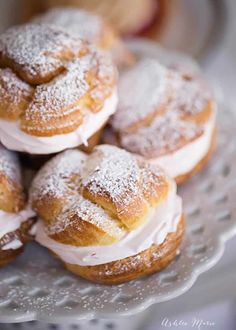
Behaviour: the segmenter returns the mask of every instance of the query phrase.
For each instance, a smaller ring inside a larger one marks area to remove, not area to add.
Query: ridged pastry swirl
[[[37,24],[29,24],[11,28],[0,36],[0,118],[9,121],[14,121],[19,125],[19,129],[31,136],[42,137],[48,137],[73,132],[83,124],[88,114],[101,113],[105,102],[114,92],[116,85],[117,74],[109,56],[91,46],[86,42],[74,37],[65,31],[57,27]]]

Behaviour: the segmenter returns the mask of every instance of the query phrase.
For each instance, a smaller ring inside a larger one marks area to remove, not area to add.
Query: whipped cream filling
[[[183,175],[191,171],[207,154],[209,150],[211,145],[212,137],[215,127],[215,114],[205,125],[203,134],[192,142],[172,153],[162,156],[148,160],[150,163],[161,166],[173,179],[181,175]]]
[[[1,238],[8,233],[12,232],[20,228],[21,224],[25,221],[34,216],[35,216],[35,212],[29,207],[26,207],[25,209],[17,213],[13,213],[7,212],[0,210],[0,238]],[[12,249],[16,249],[22,246],[22,242],[16,239],[13,240],[2,247],[3,250]]]
[[[14,122],[0,119],[0,140],[5,147],[12,150],[34,154],[49,154],[59,152],[65,149],[75,147],[83,144],[87,145],[87,140],[105,124],[107,120],[116,110],[118,100],[117,91],[115,88],[112,95],[106,100],[102,109],[97,113],[87,112],[82,125],[80,125],[78,129],[70,133],[55,135],[51,137],[39,137],[25,133],[19,128],[19,122]]]
[[[175,232],[182,215],[182,199],[176,195],[176,186],[173,182],[173,186],[169,193],[168,198],[156,207],[152,209],[145,223],[138,228],[126,234],[119,242],[107,246],[99,246],[77,247],[60,243],[50,238],[45,232],[43,222],[40,220],[37,224],[36,240],[41,244],[48,248],[58,255],[64,262],[84,266],[92,266],[107,263],[129,257],[137,254],[149,248],[153,244],[161,245],[169,232]]]
[[[16,249],[20,248],[23,244],[20,240],[16,239],[13,240],[2,247],[2,250]]]

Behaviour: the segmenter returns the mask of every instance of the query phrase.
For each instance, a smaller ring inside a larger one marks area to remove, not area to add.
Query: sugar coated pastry
[[[104,135],[105,143],[115,144],[131,152],[146,158],[150,163],[160,165],[179,183],[184,181],[196,172],[201,169],[211,155],[215,140],[215,103],[211,92],[206,84],[200,77],[168,69],[153,59],[144,59],[121,75],[118,89],[119,97],[119,102],[117,111],[113,117]]]
[[[37,223],[36,240],[46,247],[62,261],[67,269],[91,281],[108,284],[116,284],[131,280],[163,269],[174,259],[182,238],[184,230],[184,222],[181,199],[176,195],[176,183],[163,172],[159,167],[150,164],[143,159],[117,147],[109,145],[98,145],[90,156],[78,150],[68,150],[56,156],[43,166],[35,177],[30,190],[30,199],[33,207],[41,220]]]
[[[133,63],[134,59],[134,55],[132,55],[130,51],[128,51],[119,37],[110,25],[104,22],[104,21],[101,17],[84,10],[78,9],[74,7],[53,7],[51,10],[34,18],[32,22],[40,23],[44,23],[56,25],[61,27],[65,29],[76,37],[82,38],[96,45],[97,47],[111,52],[113,58],[116,64],[121,65],[129,64]]]
[[[34,154],[49,154],[58,152],[62,150],[84,144],[104,126],[110,115],[115,112],[117,103],[117,72],[108,54],[93,47],[85,41],[74,37],[59,27],[36,24],[28,24],[11,28],[0,35],[0,141],[9,149]]]
[[[33,236],[35,228],[34,220],[35,213],[27,205],[22,184],[21,171],[20,165],[16,154],[6,149],[0,144],[0,267],[14,259],[17,255],[21,253],[26,242],[28,242]]]

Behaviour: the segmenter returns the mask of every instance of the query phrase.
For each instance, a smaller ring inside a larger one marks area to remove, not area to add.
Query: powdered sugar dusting
[[[168,107],[169,111],[173,111],[177,112],[181,116],[187,115],[188,116],[194,116],[202,112],[209,102],[212,97],[211,93],[208,87],[199,79],[194,78],[190,79],[184,79],[177,74],[172,81],[172,85],[174,92],[174,96],[171,101]]]
[[[75,110],[74,106],[77,105],[78,101],[89,90],[89,86],[85,79],[85,75],[89,67],[88,64],[89,60],[88,56],[83,58],[69,63],[67,67],[66,72],[53,80],[49,83],[37,86],[36,88],[33,102],[30,105],[26,112],[26,120],[34,120],[34,116],[37,115],[37,121],[40,115],[40,122],[47,122],[50,118],[64,116],[69,112]],[[78,110],[78,105],[76,109]]]
[[[12,105],[18,105],[22,100],[22,98],[26,98],[30,96],[32,92],[32,88],[26,83],[20,79],[9,69],[1,69],[0,67],[0,98],[1,102],[7,102]]]
[[[119,101],[117,113],[115,114],[112,123],[116,130],[121,130],[143,119],[149,114],[155,111],[157,107],[162,105],[162,103],[166,101],[167,89],[167,69],[159,64],[158,62],[152,59],[145,59],[140,61],[137,65],[130,69],[121,76],[118,86]]]
[[[80,180],[81,169],[86,158],[85,154],[77,150],[68,150],[63,153],[56,156],[51,160],[39,171],[34,180],[32,185],[30,194],[32,199],[36,199],[42,196],[49,195],[56,198],[62,198],[68,193],[72,194],[74,189],[76,189],[78,182],[70,182],[70,178],[73,174],[78,176],[78,180]]]
[[[43,76],[63,66],[64,62],[62,58],[60,58],[60,54],[64,52],[73,52],[77,55],[83,46],[83,42],[77,38],[73,38],[72,36],[62,29],[48,25],[27,24],[10,28],[0,36],[0,58],[6,58],[12,60],[23,70],[33,77],[39,75]]]
[[[145,202],[146,198],[146,192],[156,197],[162,184],[166,184],[166,179],[164,173],[156,165],[155,172],[152,172],[152,167],[146,163],[141,157],[138,158],[124,150],[111,145],[98,145],[92,154],[88,155],[78,150],[68,150],[58,155],[48,162],[38,173],[33,181],[30,193],[30,199],[33,204],[43,198],[58,199],[61,201],[62,207],[60,214],[56,215],[55,219],[51,219],[50,225],[47,230],[49,234],[60,232],[70,225],[76,226],[77,221],[86,221],[96,226],[117,237],[121,237],[124,232],[123,226],[118,217],[113,217],[108,209],[100,205],[99,198],[96,202],[88,200],[85,196],[85,187],[96,197],[102,196],[109,199],[115,205],[119,214],[132,200],[138,196]],[[78,222],[78,232],[80,226],[84,225]]]
[[[90,50],[92,55],[91,58],[90,65],[92,69],[96,74],[91,84],[91,88],[90,95],[95,102],[98,101],[98,103],[104,100],[104,96],[109,96],[112,90],[110,86],[114,86],[116,84],[117,76],[117,72],[113,64],[112,59],[109,54],[105,51],[96,49],[92,46],[90,46]]]
[[[122,131],[129,126],[138,122],[146,117],[164,104],[167,112],[177,112],[179,116],[189,115],[193,116],[203,111],[205,107],[212,97],[208,87],[198,78],[194,77],[185,78],[180,72],[168,70],[159,64],[156,60],[147,58],[141,61],[135,66],[122,75],[119,84],[119,101],[117,113],[113,116],[112,124],[116,131]],[[168,97],[169,93],[172,96]]]
[[[116,85],[116,70],[108,53],[98,50],[93,46],[79,39],[72,36],[56,26],[33,24],[30,24],[18,27],[14,27],[8,30],[0,36],[0,65],[10,65],[15,72],[25,80],[36,85],[35,90],[32,89],[32,100],[27,100],[29,104],[24,105],[23,113],[21,119],[20,128],[29,134],[46,137],[57,134],[62,134],[69,133],[77,129],[89,112],[97,112],[102,110],[107,98],[110,97]],[[13,94],[13,91],[6,92],[6,97]],[[21,88],[28,86],[26,83],[22,82]],[[18,85],[21,80],[15,76],[19,80]]]
[[[120,93],[120,101],[118,106],[118,110],[111,123],[114,129],[118,133],[120,145],[131,152],[137,153],[149,158],[157,157],[169,152],[172,152],[200,136],[204,131],[204,125],[195,123],[189,120],[205,110],[212,97],[208,87],[200,78],[191,76],[187,77],[180,72],[171,70],[164,68],[154,59],[146,59],[141,61],[133,68],[125,73],[121,79],[119,91]],[[137,126],[130,132],[125,129],[131,124],[137,123],[148,115],[154,108],[163,105],[164,95],[166,95],[166,102],[162,112],[154,114],[151,123],[143,123],[142,127]]]
[[[164,171],[164,170],[157,165],[151,164],[147,162],[143,161],[142,160],[141,166],[142,184],[144,193],[150,194],[154,196],[158,195],[158,190],[155,188],[160,187],[164,184],[165,185],[168,180]]]
[[[97,147],[93,157],[96,157],[97,167],[91,166],[91,171],[90,171],[88,162],[88,171],[86,177],[82,180],[83,185],[90,190],[90,192],[96,195],[102,194],[108,195],[113,202],[124,205],[128,204],[132,198],[138,194],[138,185],[140,178],[140,171],[135,157],[123,150],[113,146],[106,145],[102,145]]]
[[[97,98],[104,101],[105,90],[109,92],[111,91],[109,84],[114,76],[114,70],[112,64],[102,52],[91,49],[91,54],[86,55],[78,59],[73,60],[66,65],[66,71],[47,84],[43,84],[36,87],[33,101],[27,109],[25,114],[25,118],[27,122],[27,129],[30,129],[30,123],[27,121],[39,123],[43,125],[47,124],[46,129],[48,129],[50,125],[55,125],[55,122],[50,123],[50,120],[58,119],[71,114],[80,110],[80,115],[76,116],[76,120],[84,115],[92,109],[85,107],[83,103],[83,97],[90,93],[92,98]],[[93,71],[98,70],[91,84],[86,81],[88,73]],[[63,123],[63,127],[71,123],[68,120]],[[55,127],[59,127],[57,121]],[[35,126],[32,127],[35,131]]]
[[[63,231],[67,226],[72,224],[75,229],[79,230],[79,226],[76,227],[76,221],[83,221],[88,222],[99,228],[103,229],[107,233],[113,236],[114,235],[117,237],[121,237],[125,232],[118,224],[115,220],[111,218],[107,212],[101,207],[84,198],[80,195],[78,195],[72,200],[70,205],[66,205],[66,211],[62,212],[57,218],[51,225],[47,227],[47,232],[50,236],[50,234],[57,233]]]
[[[103,24],[101,18],[97,16],[83,10],[70,7],[58,7],[50,10],[44,14],[37,17],[32,22],[39,23],[44,23],[53,24],[64,28],[71,33],[78,37],[79,36],[91,42],[95,42],[95,43],[99,42],[102,31]]]
[[[21,179],[21,173],[19,161],[17,154],[13,152],[8,150],[5,148],[0,144],[0,173],[1,173],[9,179],[10,181],[20,183]]]
[[[175,114],[171,112],[164,116],[157,116],[154,120],[149,126],[140,128],[136,132],[129,134],[121,134],[120,138],[120,142],[122,146],[132,152],[137,153],[150,158],[156,157],[166,153],[174,151],[183,145],[183,143],[190,142],[198,136],[202,134],[202,127],[191,122],[184,121],[180,119],[179,120]]]

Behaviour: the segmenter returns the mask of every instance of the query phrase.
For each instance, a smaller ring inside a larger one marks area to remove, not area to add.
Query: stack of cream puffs
[[[67,8],[57,8],[34,19],[31,23],[11,28],[0,35],[0,142],[0,262],[1,266],[16,257],[22,250],[26,242],[34,237],[36,241],[50,250],[72,272],[91,281],[106,284],[118,284],[156,272],[168,266],[175,257],[184,235],[185,224],[181,198],[177,195],[176,184],[185,181],[204,166],[214,149],[216,128],[215,117],[215,102],[209,87],[199,74],[161,65],[157,60],[147,58],[139,60],[120,72],[120,77],[114,61],[114,44],[122,44],[102,20],[77,9]],[[18,159],[19,155],[37,160],[44,155],[44,162],[26,191],[22,179],[22,167]],[[103,144],[99,145],[101,135]]]

